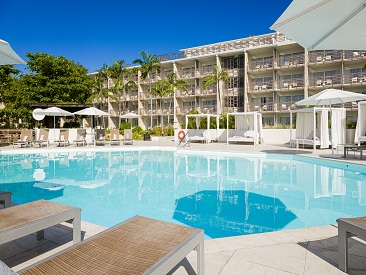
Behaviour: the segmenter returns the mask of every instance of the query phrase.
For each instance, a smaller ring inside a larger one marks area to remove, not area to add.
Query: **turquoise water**
[[[228,156],[211,154],[175,151],[147,151],[74,152],[65,152],[34,154],[0,154],[0,190],[13,192],[12,200],[17,203],[24,203],[40,199],[45,199],[82,208],[82,220],[109,227],[136,215],[140,215],[204,229],[207,238],[215,238],[273,231],[294,228],[299,228],[336,223],[336,218],[343,217],[365,216],[366,212],[366,166],[288,155],[256,155],[232,154]]]

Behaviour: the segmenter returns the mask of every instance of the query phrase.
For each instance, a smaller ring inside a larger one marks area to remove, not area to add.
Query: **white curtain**
[[[333,148],[335,148],[340,144],[345,144],[346,138],[346,110],[342,108],[343,109],[332,109],[331,114],[331,139]]]
[[[359,107],[358,111],[359,113],[358,118],[357,123],[356,127],[354,143],[358,143],[358,137],[361,136],[366,136],[366,104],[360,104]]]
[[[330,143],[329,139],[329,135],[328,116],[328,110],[321,110],[320,112],[320,116],[318,120],[319,124],[320,136],[319,135],[320,141],[320,148],[329,148]]]
[[[313,113],[311,112],[298,112],[296,115],[296,138],[299,139],[310,139],[313,137],[310,137],[312,133],[314,127],[312,122],[313,120]]]
[[[245,131],[245,117],[247,116],[243,115],[235,115],[235,129],[239,131]]]
[[[200,117],[196,117],[196,128],[199,129],[200,129]]]
[[[263,132],[262,121],[262,117],[261,113],[257,113],[257,123],[258,127],[257,125],[257,130],[259,134],[259,141],[262,145],[263,141]]]

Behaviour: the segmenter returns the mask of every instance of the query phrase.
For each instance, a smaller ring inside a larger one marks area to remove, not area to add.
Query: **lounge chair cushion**
[[[251,130],[249,130],[245,132],[244,135],[246,137],[250,138],[254,138],[255,136],[255,131]]]
[[[19,273],[14,272],[4,263],[0,260],[0,274],[5,275],[15,275]]]

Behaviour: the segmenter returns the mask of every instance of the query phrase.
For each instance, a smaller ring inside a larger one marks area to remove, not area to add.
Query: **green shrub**
[[[129,129],[131,128],[131,124],[126,122],[122,122],[120,125],[120,130]]]
[[[164,132],[164,136],[174,136],[174,126],[171,124],[170,124],[165,128]]]
[[[346,122],[346,129],[356,129],[357,122],[355,121],[348,121],[350,122]]]
[[[151,130],[151,135],[158,136],[162,136],[162,128],[159,126],[154,126]]]
[[[132,131],[134,133],[143,134],[144,132],[144,130],[139,126],[137,126],[133,128]]]

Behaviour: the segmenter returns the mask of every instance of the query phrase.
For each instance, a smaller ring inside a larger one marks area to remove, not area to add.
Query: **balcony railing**
[[[344,51],[343,59],[346,60],[350,60],[357,59],[355,60],[361,59],[365,59],[366,57],[366,51],[364,50],[356,50],[352,51],[346,50],[348,51]]]
[[[216,114],[217,106],[215,105],[203,105],[205,106],[201,106],[199,109],[200,112],[204,114]]]
[[[273,90],[273,81],[268,81],[266,82],[255,82],[250,84],[250,90],[253,92],[257,92],[264,91]]]
[[[267,59],[265,60],[261,59],[253,60],[253,61],[249,63],[249,70],[261,70],[266,69],[273,68],[274,62],[273,58],[271,59]]]
[[[342,75],[338,74],[340,75],[326,76],[311,76],[309,79],[309,86],[312,87],[321,87],[328,86],[330,87],[342,85]]]
[[[287,112],[287,111],[299,109],[299,108],[295,103],[297,102],[269,102],[267,103],[252,103],[248,104],[248,111],[270,112]]]
[[[195,76],[195,69],[193,68],[191,69],[185,69],[181,71],[181,77],[184,78],[194,78]]]
[[[276,89],[285,91],[286,90],[294,90],[303,89],[304,87],[304,78],[291,78],[293,79],[280,80],[276,81]]]
[[[179,115],[184,115],[188,113],[190,111],[194,110],[195,108],[196,107],[187,106],[185,107],[176,107],[176,114]]]
[[[343,56],[343,52],[338,50],[333,50],[335,51],[317,51],[309,52],[309,63],[323,63],[335,61],[342,60]]]
[[[206,89],[202,88],[201,93],[200,91],[200,95],[213,95],[217,93],[217,89],[216,84],[215,86],[211,86]]]
[[[276,67],[294,67],[303,66],[305,62],[304,54],[303,53],[301,54],[287,55],[279,58],[277,64],[276,62]]]
[[[366,85],[366,72],[360,72],[358,73],[348,73],[343,75],[343,84],[346,85]]]

